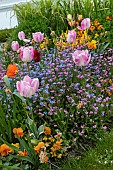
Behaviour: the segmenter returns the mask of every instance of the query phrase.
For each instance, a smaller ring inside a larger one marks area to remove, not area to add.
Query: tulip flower
[[[44,36],[44,34],[40,32],[35,32],[37,33],[32,33],[33,38],[35,42],[41,42],[43,40]]]
[[[31,62],[34,57],[34,48],[31,46],[27,47],[21,47],[20,50],[20,57],[23,62]]]
[[[13,51],[17,51],[19,49],[19,45],[18,41],[12,41],[12,43],[11,47]]]
[[[34,60],[35,62],[39,62],[40,60],[40,52],[37,50],[35,50],[34,53]]]
[[[72,55],[74,63],[78,66],[86,66],[90,61],[91,57],[88,52],[88,50],[76,50]]]
[[[67,42],[72,43],[75,41],[76,37],[76,32],[73,30],[69,31],[68,30],[67,41]]]
[[[18,33],[18,38],[21,40],[25,39],[25,33],[22,31]]]
[[[83,21],[82,19],[81,26],[76,27],[80,30],[85,30],[89,28],[90,26],[90,18],[85,18]]]
[[[32,96],[34,94],[36,94],[34,93],[38,90],[39,84],[39,79],[37,78],[32,79],[28,76],[25,76],[23,80],[21,81],[17,81],[16,85],[17,89],[17,90],[21,96],[28,97]]]
[[[18,72],[18,66],[17,68],[16,64],[9,64],[7,70],[6,75],[11,78],[14,78]]]

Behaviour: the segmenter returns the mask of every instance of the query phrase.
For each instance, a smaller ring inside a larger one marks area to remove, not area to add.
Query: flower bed
[[[112,94],[113,90],[113,68],[112,70],[113,62],[113,49],[106,47],[110,44],[105,42],[101,44],[98,43],[92,38],[88,29],[91,31],[92,26],[89,18],[83,19],[81,18],[79,22],[78,31],[71,30],[61,35],[60,38],[56,36],[54,32],[51,32],[52,40],[48,39],[40,32],[33,33],[31,38],[26,39],[24,31],[18,32],[18,37],[23,44],[20,48],[18,41],[13,41],[11,45],[11,50],[7,51],[9,45],[5,44],[2,51],[4,56],[2,59],[1,70],[1,102],[0,113],[1,111],[0,119],[2,123],[0,126],[0,131],[1,135],[0,140],[1,145],[0,148],[1,157],[3,162],[7,162],[7,157],[12,161],[7,165],[13,165],[15,158],[18,164],[14,165],[23,168],[27,165],[29,169],[35,169],[39,167],[40,163],[47,163],[66,155],[68,148],[73,145],[77,147],[79,144],[83,144],[87,142],[94,142],[99,137],[99,133],[112,127],[108,122],[112,119],[113,103],[113,98]],[[53,47],[49,49],[51,42]],[[99,47],[103,44],[103,49]],[[5,161],[3,158],[6,156]],[[91,41],[89,43],[89,37]],[[97,46],[99,49],[96,50]]]

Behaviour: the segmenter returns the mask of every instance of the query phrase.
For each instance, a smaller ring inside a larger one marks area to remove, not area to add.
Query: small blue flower
[[[42,113],[47,114],[47,112],[45,111]]]
[[[42,97],[40,97],[40,100],[44,100],[44,98]]]
[[[40,102],[40,104],[42,107],[44,103],[42,102]]]
[[[90,97],[93,97],[94,95],[94,93],[90,94]]]

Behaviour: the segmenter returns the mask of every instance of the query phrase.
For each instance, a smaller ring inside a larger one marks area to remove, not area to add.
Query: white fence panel
[[[0,0],[0,29],[12,28],[18,25],[17,19],[12,10],[13,5],[15,4],[24,3],[29,1],[31,0]]]

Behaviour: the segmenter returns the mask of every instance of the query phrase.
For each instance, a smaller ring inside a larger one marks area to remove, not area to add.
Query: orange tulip
[[[14,78],[16,75],[18,71],[18,69],[16,65],[17,64],[12,64],[8,65],[8,66],[6,75],[11,78]]]

